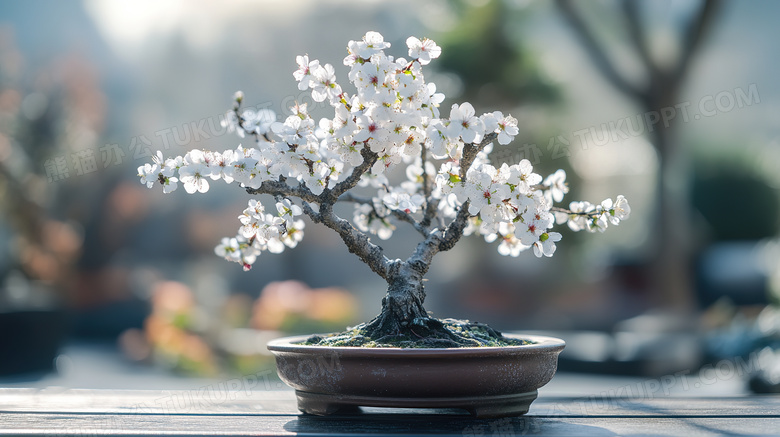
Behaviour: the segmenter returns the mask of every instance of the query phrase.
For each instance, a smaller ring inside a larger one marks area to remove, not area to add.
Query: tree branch
[[[417,270],[426,272],[434,256],[437,252],[451,250],[462,236],[470,215],[468,211],[469,202],[465,201],[461,206],[456,216],[444,230],[434,233],[430,233],[426,239],[418,244],[414,253],[407,261],[410,265],[414,265]],[[465,144],[460,163],[460,172],[461,180],[465,182],[467,173],[480,151],[497,138],[497,134],[493,132],[486,135],[479,144],[469,143]],[[434,210],[426,210],[426,217],[430,214],[429,223],[438,214],[438,200]]]
[[[274,196],[296,197],[304,201],[320,204],[320,198],[312,193],[306,185],[300,185],[293,187],[281,180],[275,181],[269,180],[263,182],[260,187],[256,188],[247,187],[246,192],[251,195],[268,194]]]
[[[364,173],[368,171],[378,158],[377,154],[364,147],[360,152],[364,159],[363,163],[353,169],[352,174],[346,179],[337,184],[333,189],[327,189],[319,196],[313,194],[310,189],[303,184],[293,187],[287,184],[282,176],[279,181],[264,181],[259,188],[246,188],[246,192],[250,194],[268,194],[274,196],[296,197],[302,200],[304,213],[315,223],[320,223],[338,233],[350,252],[355,254],[375,272],[387,280],[389,260],[384,256],[382,248],[372,243],[366,234],[354,228],[350,222],[336,215],[333,211],[333,206],[339,199],[364,202],[364,200],[345,192],[355,187]],[[411,223],[420,231],[419,224],[410,216],[402,211],[393,211],[393,215],[400,219]],[[319,212],[315,211],[309,203],[319,205]]]
[[[315,223],[322,223],[322,216],[317,212],[313,210],[313,209],[309,203],[303,200],[302,205],[302,209],[305,214],[310,217],[311,220]]]
[[[362,175],[371,169],[378,159],[378,155],[365,146],[361,150],[361,155],[363,158],[363,162],[355,168],[350,176],[337,184],[331,189],[326,189],[321,196],[322,198],[331,200],[331,204],[336,202],[340,196],[357,185]]]
[[[426,202],[431,195],[432,187],[432,182],[429,175],[428,176],[426,167],[427,159],[427,149],[423,143],[421,149],[422,173],[421,178],[422,176],[423,181],[422,185],[424,197],[426,198]]]
[[[426,203],[426,206],[424,211],[423,218],[420,223],[425,229],[429,228],[438,211],[439,199],[434,199],[432,195],[432,189],[433,181],[430,175],[427,174],[426,164],[427,162],[427,149],[423,143],[421,154],[422,165],[423,191]]]
[[[673,86],[677,86],[683,81],[692,60],[702,41],[711,27],[713,20],[720,5],[720,0],[704,0],[702,6],[697,15],[692,18],[692,24],[687,27],[687,31],[684,37],[683,45],[680,57],[675,68],[671,76],[671,82]]]
[[[400,210],[394,210],[388,208],[393,217],[397,218],[397,219],[408,223],[412,225],[416,231],[424,237],[428,237],[429,233],[426,228],[413,218],[410,214]]]
[[[638,6],[639,2],[635,0],[623,0],[622,6],[624,15],[627,22],[628,33],[639,56],[650,76],[654,76],[658,74],[659,70],[651,55],[644,30],[642,22],[639,16]]]
[[[423,275],[427,272],[431,264],[433,258],[438,252],[448,250],[455,246],[463,234],[469,216],[468,209],[468,201],[462,205],[456,217],[443,232],[439,231],[434,233],[430,233],[426,239],[418,243],[413,254],[404,262],[413,268]]]
[[[426,229],[430,228],[432,221],[437,217],[440,200],[430,195],[426,197],[426,207],[424,213],[423,218],[420,223],[421,226]]]
[[[339,202],[348,202],[360,204],[365,204],[374,205],[371,197],[358,196],[350,192],[348,192],[341,195],[338,199]]]
[[[465,143],[461,158],[459,162],[460,168],[460,176],[462,181],[465,181],[467,173],[480,151],[481,151],[489,144],[497,138],[498,134],[493,132],[486,135],[481,142],[477,145],[473,143]]]
[[[440,239],[437,235],[432,235],[417,244],[415,251],[406,261],[407,264],[411,266],[421,274],[421,276],[426,274],[432,262],[433,257],[441,250],[439,249]]]
[[[644,92],[629,82],[619,74],[607,56],[604,49],[599,45],[594,36],[573,4],[570,0],[556,0],[556,4],[564,17],[578,36],[580,41],[593,60],[596,66],[602,73],[617,89],[633,98],[644,99]]]
[[[465,201],[461,206],[456,217],[447,227],[442,235],[437,247],[438,251],[446,251],[452,249],[462,236],[470,215],[468,211],[469,206],[469,202]]]
[[[338,233],[350,252],[356,255],[376,273],[386,280],[388,277],[388,267],[390,264],[390,260],[384,256],[382,248],[372,243],[367,235],[356,229],[346,220],[336,215],[333,211],[333,204],[325,203],[320,206],[319,213],[313,211],[309,205],[304,204],[304,212],[316,223],[321,223]]]

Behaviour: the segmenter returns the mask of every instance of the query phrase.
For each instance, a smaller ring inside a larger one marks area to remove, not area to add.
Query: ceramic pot
[[[306,414],[327,415],[361,406],[415,408],[461,408],[478,417],[496,417],[521,415],[527,413],[531,403],[537,396],[537,390],[551,380],[557,368],[558,356],[565,346],[564,341],[556,338],[530,335],[504,334],[508,337],[529,340],[534,344],[519,346],[434,349],[430,348],[412,349],[308,346],[295,343],[304,341],[308,336],[286,337],[269,342],[268,349],[275,355],[278,374],[283,381],[296,390],[298,408]]]

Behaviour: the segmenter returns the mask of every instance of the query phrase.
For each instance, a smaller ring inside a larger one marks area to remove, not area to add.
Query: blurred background
[[[375,29],[394,45],[388,53],[406,57],[405,39],[410,35],[431,37],[443,48],[443,56],[431,64],[426,78],[446,94],[443,116],[454,102],[470,101],[479,112],[501,110],[518,118],[520,133],[512,145],[496,148],[491,157],[496,164],[529,159],[542,174],[565,168],[573,189],[567,198],[594,202],[623,193],[632,203],[631,219],[601,236],[567,232],[554,259],[500,257],[494,246],[473,237],[437,257],[428,276],[426,308],[437,316],[480,320],[505,331],[545,332],[563,337],[568,344],[550,392],[606,387],[602,377],[614,382],[717,369],[719,363],[747,363],[700,390],[716,393],[773,392],[780,383],[780,239],[780,123],[776,17],[780,3],[769,1],[600,1],[579,3],[523,0],[350,1],[204,1],[34,0],[23,2],[0,1],[0,386],[112,388],[182,388],[274,368],[264,342],[286,333],[332,332],[371,318],[379,311],[385,284],[345,249],[335,233],[308,224],[302,244],[279,255],[264,254],[249,273],[212,254],[221,237],[234,235],[247,197],[238,187],[215,183],[207,195],[163,194],[140,185],[135,171],[159,149],[168,157],[194,148],[233,149],[242,141],[220,125],[236,89],[245,92],[245,106],[272,109],[283,119],[295,102],[308,103],[314,116],[327,116],[326,108],[298,90],[292,76],[299,53],[334,65],[342,84],[346,82],[345,43]],[[402,225],[393,240],[382,244],[391,256],[405,257],[416,236]]]

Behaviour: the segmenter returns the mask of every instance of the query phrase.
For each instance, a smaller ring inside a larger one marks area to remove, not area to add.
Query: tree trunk
[[[423,306],[425,295],[423,283],[423,274],[411,267],[409,263],[398,263],[399,267],[388,276],[388,287],[386,295],[382,300],[382,312],[365,326],[367,335],[375,339],[388,336],[408,335],[415,332],[412,328],[416,325],[425,325],[429,317]],[[417,335],[424,335],[420,331]]]
[[[686,178],[686,165],[683,148],[673,145],[676,119],[672,119],[667,126],[661,121],[651,133],[654,144],[658,153],[658,177],[656,185],[656,209],[652,237],[651,286],[657,304],[668,309],[678,311],[687,311],[692,309],[694,302],[692,291],[692,281],[689,270],[691,261],[692,249],[689,225],[690,218],[688,196],[688,182]],[[677,93],[673,90],[664,89],[663,84],[655,88],[658,92],[653,94],[657,100],[647,103],[647,110],[661,112],[663,108],[673,108]]]

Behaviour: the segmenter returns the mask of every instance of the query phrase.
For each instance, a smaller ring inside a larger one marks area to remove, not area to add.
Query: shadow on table
[[[636,412],[645,417],[657,417],[670,418],[682,422],[691,428],[695,428],[703,433],[710,434],[752,435],[766,433],[767,435],[776,434],[776,429],[764,430],[752,430],[747,434],[739,434],[729,430],[713,426],[704,422],[709,419],[710,421],[719,417],[700,413],[697,415],[689,415],[692,413],[687,413],[689,416],[682,415],[674,409],[651,405],[645,403],[637,405],[630,405],[627,403],[623,406],[627,410]],[[731,407],[731,412],[742,413],[724,403],[719,405],[717,399],[713,399],[712,402],[715,407],[726,409]],[[746,411],[742,414],[749,417],[752,413],[750,411]]]
[[[546,435],[584,435],[613,436],[617,434],[600,427],[570,423],[564,418],[553,418],[528,416],[490,419],[475,419],[459,410],[411,410],[379,409],[371,408],[348,415],[324,416],[303,415],[284,424],[284,429],[289,432],[333,435],[342,434],[388,435],[397,434],[440,434],[470,436],[484,436],[489,435],[512,436],[541,434]]]

